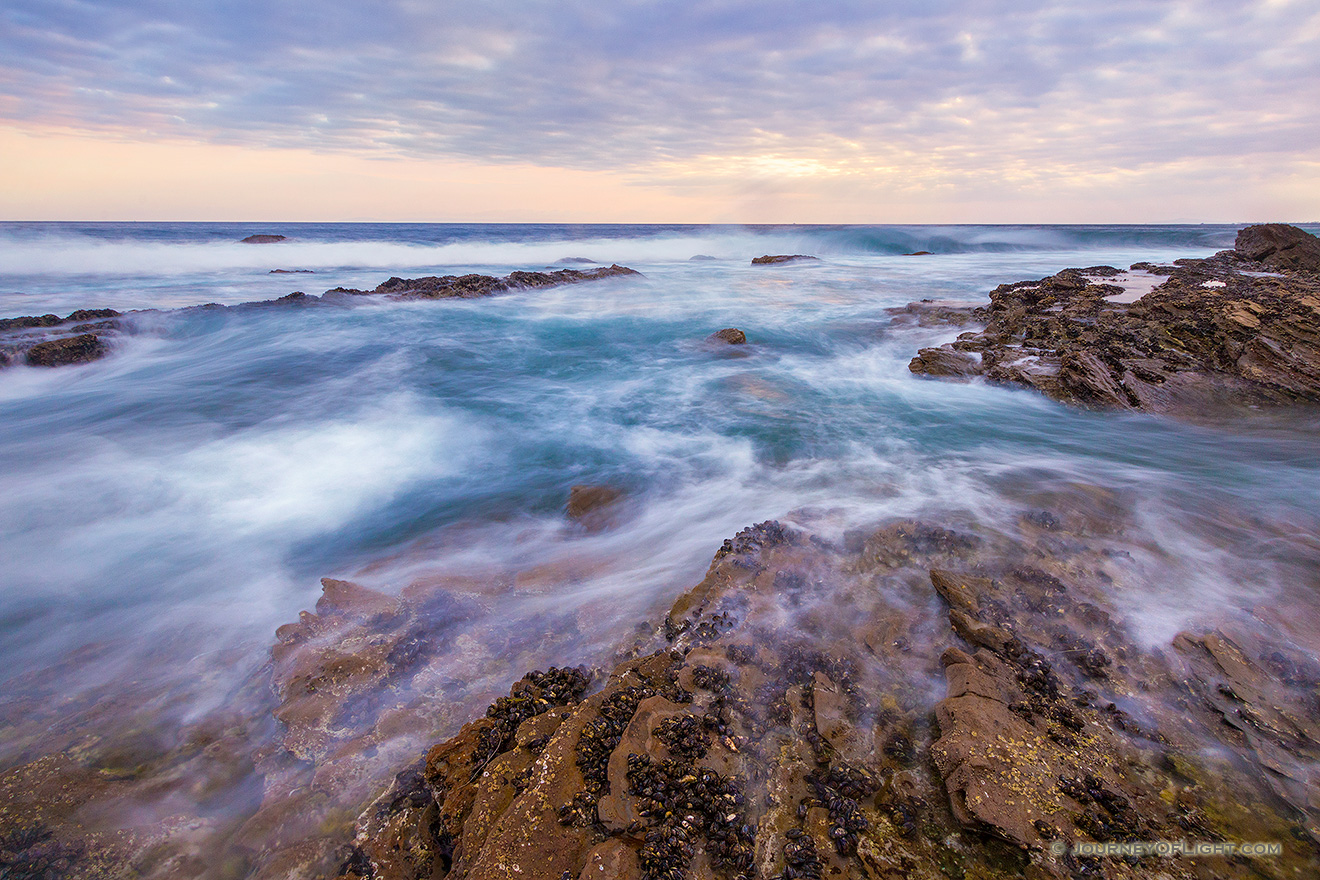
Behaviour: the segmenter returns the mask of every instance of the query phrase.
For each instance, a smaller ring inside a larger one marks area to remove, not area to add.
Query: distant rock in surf
[[[918,251],[910,252],[903,254],[906,256],[911,256],[932,255],[932,252],[927,251],[923,250]]]
[[[596,264],[598,261],[583,257],[565,257],[556,261],[557,264]]]
[[[267,274],[314,274],[314,270],[298,269],[292,270],[284,269],[273,269]]]
[[[792,255],[764,255],[759,257],[753,258],[752,265],[771,265],[799,261],[811,261],[820,260],[816,256],[797,254]]]
[[[267,243],[274,243],[287,240],[286,236],[275,234],[254,234],[240,240],[240,243],[260,244]]]
[[[709,255],[699,254],[689,258],[689,261],[716,261],[718,258]]]
[[[746,337],[744,332],[736,328],[726,328],[718,331],[707,337],[707,341],[726,343],[730,345],[742,345],[746,343]]]

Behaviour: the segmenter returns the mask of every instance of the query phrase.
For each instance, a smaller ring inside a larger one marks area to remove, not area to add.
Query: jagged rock
[[[1125,294],[1120,271],[1108,266],[1068,269],[1043,279],[1002,285],[990,293],[991,305],[965,310],[968,320],[983,322],[985,330],[965,334],[948,346],[921,350],[910,366],[912,372],[965,377],[979,356],[979,372],[991,381],[1029,386],[1057,399],[1085,407],[1133,409],[1200,416],[1215,407],[1320,401],[1320,275],[1302,269],[1312,236],[1285,249],[1281,243],[1298,241],[1269,228],[1253,227],[1242,232],[1247,254],[1290,254],[1290,275],[1272,276],[1244,271],[1260,265],[1239,252],[1226,251],[1204,260],[1177,260],[1166,279],[1135,299]]]
[[[797,254],[792,255],[763,255],[752,259],[752,265],[769,265],[780,264],[798,261],[805,261],[820,260],[816,256]]]

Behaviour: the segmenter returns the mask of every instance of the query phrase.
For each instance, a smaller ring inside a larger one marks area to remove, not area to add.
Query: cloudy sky
[[[1040,2],[1036,0],[827,0],[811,4],[776,0],[450,2],[446,0],[212,0],[0,0],[0,219],[314,219],[815,222],[1107,222],[1320,220],[1320,4],[1307,0]]]

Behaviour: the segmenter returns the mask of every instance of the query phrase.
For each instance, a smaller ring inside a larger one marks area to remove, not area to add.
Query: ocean
[[[95,722],[106,737],[140,722],[185,725],[216,711],[270,712],[249,684],[269,658],[277,627],[313,607],[327,575],[392,593],[418,582],[461,584],[472,600],[463,628],[503,627],[516,634],[504,657],[454,650],[444,674],[464,679],[474,712],[532,665],[604,662],[618,642],[657,617],[702,576],[722,541],[747,525],[773,518],[840,542],[849,531],[904,517],[965,529],[1005,529],[1043,496],[1082,489],[1121,499],[1126,518],[1113,540],[1129,554],[1130,581],[1114,585],[1116,601],[1151,645],[1169,641],[1177,631],[1255,606],[1315,596],[1320,518],[1320,418],[1314,410],[1246,412],[1194,421],[1073,409],[1021,389],[920,379],[906,368],[918,348],[951,340],[960,330],[895,324],[888,309],[921,299],[985,300],[994,286],[1081,266],[1204,257],[1232,245],[1236,226],[705,226],[424,224],[0,223],[0,318],[98,308],[141,311],[107,358],[84,366],[0,370],[0,712],[0,766],[74,743]],[[374,287],[388,278],[588,266],[625,264],[643,275],[469,300],[363,303],[312,309],[210,310],[185,307],[270,300],[292,292]],[[589,533],[563,515],[572,485],[615,486],[627,499],[615,527]],[[726,326],[744,330],[748,346],[715,350],[703,340]],[[753,267],[760,254],[811,254],[820,261]],[[277,244],[239,244],[253,232],[288,236]]]

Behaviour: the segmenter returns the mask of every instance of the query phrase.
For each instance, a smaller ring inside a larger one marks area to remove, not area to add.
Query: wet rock
[[[273,269],[267,274],[315,274],[313,270],[299,269],[290,270],[286,269]]]
[[[933,255],[932,252],[927,251],[923,250],[908,252],[903,255],[907,256]]]
[[[752,265],[773,265],[801,261],[817,261],[820,259],[814,256],[797,254],[791,255],[784,255],[763,255],[752,259]]]
[[[26,361],[29,365],[36,366],[52,367],[90,362],[104,357],[108,352],[108,347],[95,334],[87,333],[78,336],[46,341],[38,343],[27,349],[25,356]]]
[[[586,270],[564,269],[548,272],[513,272],[503,278],[474,274],[459,276],[434,276],[412,279],[392,277],[372,291],[394,299],[431,299],[484,297],[512,290],[541,288],[641,274],[629,268],[613,264],[609,266]]]
[[[709,341],[726,343],[730,345],[741,345],[746,343],[746,337],[743,331],[735,328],[726,328],[715,332],[706,338]]]
[[[241,243],[259,244],[280,242],[287,240],[287,236],[276,234],[252,234],[240,240]]]
[[[1135,300],[1119,296],[1125,288],[1111,282],[1120,272],[1109,266],[1068,269],[1043,279],[1002,285],[990,293],[991,304],[971,312],[985,327],[941,348],[923,349],[909,366],[913,373],[965,377],[979,357],[979,372],[990,381],[1029,386],[1051,397],[1083,407],[1129,409],[1199,416],[1223,407],[1320,401],[1320,277],[1303,256],[1315,240],[1261,226],[1242,231],[1244,252],[1227,251],[1204,260],[1180,260],[1168,270],[1168,278]],[[1244,254],[1288,254],[1289,274],[1272,276],[1250,271],[1264,267]]]
[[[959,351],[951,346],[921,349],[909,365],[909,370],[914,373],[933,376],[952,377],[969,377],[981,374],[981,357],[979,353]]]

